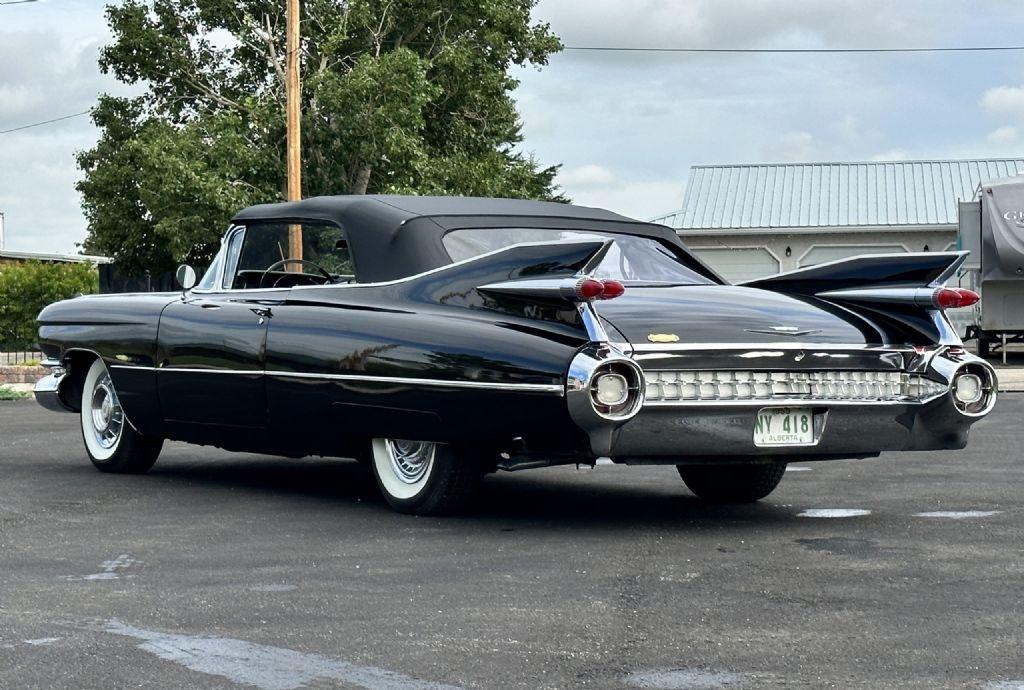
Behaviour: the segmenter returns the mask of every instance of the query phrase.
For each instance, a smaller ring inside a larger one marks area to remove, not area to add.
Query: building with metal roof
[[[37,261],[47,263],[90,263],[96,265],[110,264],[113,260],[102,256],[60,253],[51,253],[24,251],[17,251],[0,248],[0,263],[11,262]]]
[[[730,280],[739,281],[863,253],[942,250],[955,247],[959,202],[973,200],[981,181],[1024,174],[1024,158],[958,160],[714,165],[691,167],[682,208],[651,220],[675,228],[696,253]]]

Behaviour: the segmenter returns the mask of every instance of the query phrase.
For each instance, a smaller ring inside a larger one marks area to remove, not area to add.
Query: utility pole
[[[300,61],[301,52],[300,13],[300,0],[287,0],[286,31],[286,85],[287,101],[286,106],[287,124],[286,144],[287,154],[287,195],[289,201],[297,201],[302,199],[301,182],[301,104]],[[289,259],[303,259],[302,226],[292,224],[289,228]],[[302,273],[302,265],[292,264],[294,270]]]

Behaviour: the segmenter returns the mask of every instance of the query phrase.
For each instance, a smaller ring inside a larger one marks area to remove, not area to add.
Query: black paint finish
[[[451,265],[439,240],[447,230],[463,227],[553,227],[597,229],[644,236],[683,247],[671,230],[626,219],[603,211],[532,202],[378,198],[322,200],[248,209],[236,222],[322,221],[343,224],[358,265],[359,283],[266,290],[118,295],[79,298],[50,305],[39,316],[43,352],[70,367],[70,381],[85,373],[79,359],[95,352],[107,364],[130,421],[143,433],[233,449],[294,455],[348,455],[364,452],[371,437],[470,443],[492,457],[505,450],[510,458],[557,457],[564,461],[593,457],[586,435],[570,419],[564,395],[569,364],[589,340],[578,306],[559,298],[527,298],[478,290],[489,283],[535,278],[570,278],[579,275],[605,243],[594,241],[525,245]],[[628,286],[624,296],[595,304],[613,341],[634,353],[642,368],[783,368],[777,354],[756,352],[759,345],[783,342],[808,349],[786,357],[785,366],[891,370],[909,367],[914,346],[934,346],[939,336],[927,313],[920,309],[860,307],[830,303],[814,296],[824,285],[836,289],[872,282],[917,284],[940,277],[952,255],[858,261],[749,285]],[[659,453],[664,461],[698,455],[750,453],[750,410],[659,409],[643,411],[621,429],[616,459],[648,461]],[[830,457],[897,448],[960,447],[971,421],[952,415],[944,404],[914,411],[897,405],[835,411],[833,424],[844,432],[824,440],[817,452]],[[686,349],[657,348],[648,343],[650,334],[675,334]],[[720,279],[693,258],[695,268],[719,283]],[[722,351],[737,344],[755,351]],[[857,437],[857,427],[877,431]]]

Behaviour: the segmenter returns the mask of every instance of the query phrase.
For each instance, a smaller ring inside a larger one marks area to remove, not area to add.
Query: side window
[[[221,268],[224,257],[224,253],[222,249],[216,255],[213,261],[204,274],[202,278],[195,287],[197,290],[206,291],[212,290],[216,285],[217,280],[220,275]]]
[[[354,276],[354,266],[343,230],[334,226],[307,224],[262,223],[248,226],[244,231],[233,236],[232,240],[238,239],[238,246],[228,246],[228,273],[231,287],[235,289],[252,289],[324,284],[330,282],[351,282]]]

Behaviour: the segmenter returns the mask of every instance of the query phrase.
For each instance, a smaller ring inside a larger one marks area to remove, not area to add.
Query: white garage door
[[[700,258],[731,283],[737,283],[780,273],[780,263],[766,248],[722,248],[701,248],[693,250]]]
[[[906,249],[901,245],[872,245],[850,246],[839,246],[819,245],[811,248],[799,261],[800,268],[865,254],[896,253],[905,253]]]

